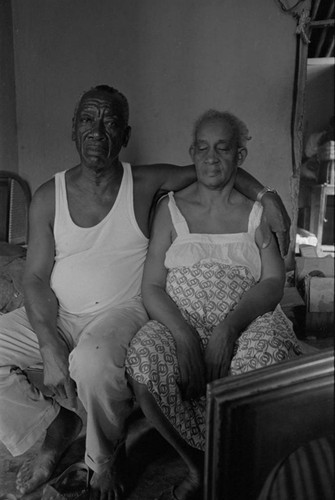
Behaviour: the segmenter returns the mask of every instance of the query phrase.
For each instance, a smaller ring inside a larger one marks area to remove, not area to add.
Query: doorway
[[[303,151],[300,178],[297,243],[315,246],[316,255],[320,257],[329,254],[334,255],[335,244],[334,235],[334,166],[335,148],[334,125],[334,71],[335,67],[334,46],[334,15],[335,5],[333,0],[313,0],[311,7],[311,15],[307,62],[304,123],[303,128]]]

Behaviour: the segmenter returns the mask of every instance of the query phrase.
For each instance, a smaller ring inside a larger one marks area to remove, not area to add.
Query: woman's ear
[[[238,147],[237,158],[237,165],[240,166],[243,164],[247,156],[248,152],[247,148],[243,147],[239,148]]]
[[[194,151],[195,153],[194,149],[194,145],[192,144],[189,149],[189,153],[192,160],[193,162],[194,160]]]

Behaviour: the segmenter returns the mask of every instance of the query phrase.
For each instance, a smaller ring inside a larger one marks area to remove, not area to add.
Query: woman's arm
[[[215,327],[208,345],[205,356],[208,376],[208,380],[214,380],[227,375],[228,369],[231,361],[234,343],[249,324],[259,316],[273,310],[282,298],[285,280],[285,270],[284,263],[280,255],[274,236],[267,247],[263,248],[263,232],[264,224],[256,230],[256,241],[259,246],[262,266],[261,278],[258,283],[247,292],[243,296],[233,311],[228,314],[224,321]]]
[[[175,339],[181,378],[181,386],[185,399],[197,397],[205,392],[205,376],[203,356],[200,340],[197,334],[193,329],[184,319],[177,306],[165,291],[167,271],[164,265],[166,251],[171,246],[173,228],[168,206],[168,201],[166,197],[159,203],[154,220],[150,242],[145,264],[142,285],[142,297],[150,318],[157,320],[168,328]]]

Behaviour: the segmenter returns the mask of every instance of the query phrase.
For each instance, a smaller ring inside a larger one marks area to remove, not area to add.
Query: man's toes
[[[41,468],[37,470],[35,469],[34,464],[29,462],[23,465],[18,473],[16,480],[16,488],[21,494],[25,494],[30,493],[36,490],[40,486],[45,483],[50,475],[49,473]]]
[[[16,485],[18,489],[26,484],[27,481],[29,481],[31,468],[28,463],[24,463],[19,470],[16,477]]]

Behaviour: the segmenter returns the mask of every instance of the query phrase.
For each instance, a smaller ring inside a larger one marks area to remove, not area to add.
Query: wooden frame
[[[311,194],[311,201],[310,224],[310,229],[317,237],[318,242],[317,245],[317,251],[324,251],[334,252],[334,241],[330,244],[325,245],[323,240],[325,225],[327,221],[326,215],[327,209],[327,202],[330,197],[334,197],[335,191],[334,185],[326,184],[312,186]],[[330,231],[334,234],[333,222],[329,220],[328,224]],[[331,204],[329,210],[331,213]]]
[[[28,238],[28,223],[29,207],[31,200],[31,194],[29,186],[27,182],[14,172],[0,170],[0,192],[1,196],[0,203],[0,214],[1,218],[0,225],[0,241],[4,241],[15,244],[27,244]]]
[[[334,352],[331,348],[293,360],[285,362],[241,375],[218,380],[208,385],[207,396],[207,435],[205,469],[205,500],[251,500],[256,499],[268,475],[279,460],[291,453],[298,447],[307,442],[333,432],[334,418]]]

